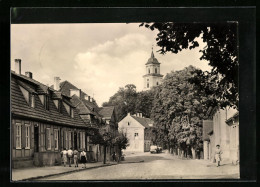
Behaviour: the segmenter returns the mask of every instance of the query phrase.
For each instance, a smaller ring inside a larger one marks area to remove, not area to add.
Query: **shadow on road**
[[[126,157],[125,161],[124,161],[121,163],[125,162],[123,163],[138,162],[150,162],[158,160],[171,160],[169,159],[164,157],[159,154],[154,154],[150,156],[138,156],[128,157],[128,158]]]

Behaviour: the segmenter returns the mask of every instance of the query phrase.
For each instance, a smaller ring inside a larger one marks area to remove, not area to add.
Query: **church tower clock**
[[[154,56],[153,49],[150,57],[145,65],[146,65],[146,74],[143,76],[144,80],[144,90],[148,90],[153,87],[158,85],[161,84],[163,75],[160,74],[160,64],[156,58]]]

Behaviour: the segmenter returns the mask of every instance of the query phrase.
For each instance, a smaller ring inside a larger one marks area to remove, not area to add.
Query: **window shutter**
[[[22,149],[26,147],[26,127],[23,121],[22,124],[21,128],[22,130],[21,135],[22,139],[21,137],[22,141],[21,147]]]
[[[66,133],[67,132],[63,131],[63,149],[66,148]]]
[[[13,134],[13,147],[15,150],[16,146],[16,132],[17,134],[16,129],[16,125],[17,124],[13,123],[12,136]]]
[[[79,133],[79,139],[78,148],[81,149],[81,142],[80,131]]]
[[[58,150],[61,150],[61,143],[60,130],[56,131],[58,132]]]
[[[48,146],[47,145],[47,137],[48,131],[47,133],[48,129],[46,127],[45,130],[45,147],[46,151]]]
[[[33,145],[34,141],[31,140],[33,140],[32,137],[33,139],[32,130],[33,125],[31,124],[30,123],[29,130],[29,139],[30,149],[32,149],[32,143]]]

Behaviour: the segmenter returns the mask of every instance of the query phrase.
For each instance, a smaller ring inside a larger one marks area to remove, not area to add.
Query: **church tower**
[[[153,49],[150,57],[145,65],[146,65],[146,74],[143,76],[144,80],[144,90],[148,90],[153,87],[158,85],[161,84],[163,75],[160,74],[160,64],[156,58],[154,56]]]

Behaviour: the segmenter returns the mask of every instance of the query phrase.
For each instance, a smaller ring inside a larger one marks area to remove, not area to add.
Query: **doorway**
[[[39,152],[39,129],[38,125],[35,125],[34,128],[34,152]]]
[[[74,132],[74,149],[77,149],[77,132]]]

